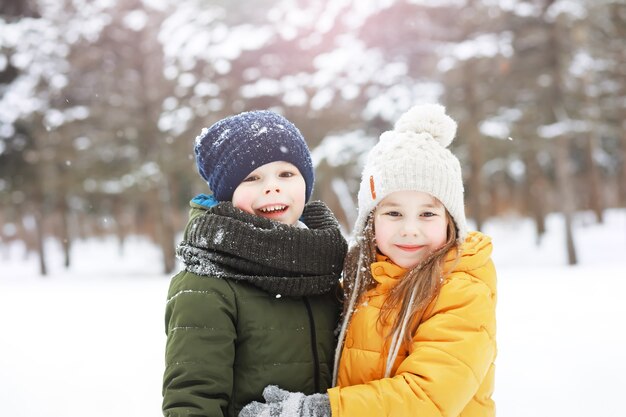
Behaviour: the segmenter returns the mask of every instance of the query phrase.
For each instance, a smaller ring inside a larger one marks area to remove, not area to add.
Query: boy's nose
[[[280,193],[280,185],[281,185],[278,179],[274,177],[270,176],[264,181],[263,187],[264,186],[266,195],[274,192],[276,193]]]

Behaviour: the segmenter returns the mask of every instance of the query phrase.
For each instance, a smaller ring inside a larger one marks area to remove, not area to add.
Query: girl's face
[[[447,239],[447,221],[445,208],[441,202],[427,193],[417,191],[407,190],[391,193],[378,204],[374,213],[374,225],[376,244],[378,250],[398,266],[408,269],[415,267],[430,254],[444,245]]]
[[[276,161],[261,166],[250,173],[235,190],[232,198],[232,202],[234,206],[246,212],[287,224],[294,225],[303,213],[306,195],[306,186],[305,181],[297,167],[290,163],[282,161]]]

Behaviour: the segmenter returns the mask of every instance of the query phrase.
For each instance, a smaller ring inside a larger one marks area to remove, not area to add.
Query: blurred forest
[[[175,242],[187,219],[188,202],[196,193],[209,191],[196,172],[192,146],[198,131],[221,118],[244,110],[270,108],[283,114],[300,128],[314,153],[317,179],[314,198],[327,201],[349,233],[355,214],[355,200],[363,156],[394,120],[414,103],[440,101],[460,124],[452,149],[460,157],[465,174],[467,213],[479,230],[488,218],[513,215],[533,218],[538,241],[544,232],[547,213],[562,212],[566,225],[563,238],[570,265],[577,262],[571,222],[575,211],[590,210],[601,223],[605,208],[626,206],[626,3],[622,0],[252,0],[0,0],[0,246],[19,240],[39,254],[41,274],[47,274],[44,239],[54,238],[64,249],[66,266],[71,265],[71,244],[78,239],[115,234],[122,248],[128,236],[147,236],[162,248],[165,273],[173,272]]]

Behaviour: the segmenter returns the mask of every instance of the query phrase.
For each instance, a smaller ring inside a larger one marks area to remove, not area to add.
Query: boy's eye
[[[255,181],[260,178],[256,175],[251,175],[247,177],[241,182],[250,182]]]
[[[296,174],[290,171],[283,171],[285,172],[281,172],[279,176],[282,177],[287,178],[295,176]]]

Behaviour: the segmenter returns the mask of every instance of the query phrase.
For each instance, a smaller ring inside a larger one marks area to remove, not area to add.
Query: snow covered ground
[[[113,240],[92,240],[76,244],[73,249],[74,265],[70,271],[63,271],[58,248],[52,243],[49,258],[51,276],[43,278],[38,277],[35,257],[25,257],[22,248],[16,245],[0,248],[0,415],[16,417],[64,417],[159,416],[164,345],[163,312],[169,277],[162,275],[158,250],[141,240],[129,241],[122,257]],[[499,276],[498,330],[499,355],[497,362],[496,398],[499,417],[576,416],[620,417],[625,415],[626,361],[626,211],[608,211],[605,225],[594,225],[584,213],[577,218],[575,236],[581,264],[575,268],[565,266],[560,217],[550,216],[549,231],[539,246],[535,246],[531,222],[517,219],[494,220],[485,226],[485,231],[494,238],[494,257]]]

